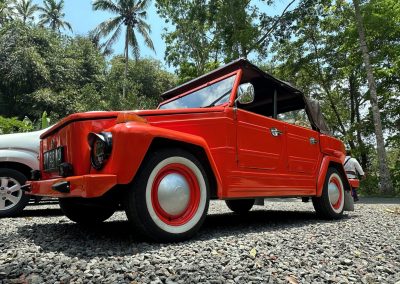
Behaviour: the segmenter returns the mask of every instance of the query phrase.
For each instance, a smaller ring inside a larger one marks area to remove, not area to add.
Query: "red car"
[[[205,219],[210,199],[223,199],[231,210],[240,213],[246,212],[266,197],[310,197],[318,214],[331,219],[340,218],[346,208],[351,209],[350,186],[342,166],[345,150],[342,142],[328,135],[328,130],[320,114],[318,105],[304,97],[300,91],[288,84],[269,75],[244,59],[240,59],[162,94],[164,100],[156,110],[117,112],[96,112],[72,114],[41,135],[40,171],[32,173],[36,181],[30,181],[26,188],[32,195],[59,197],[60,205],[67,218],[79,223],[90,223],[102,222],[111,216],[119,206],[123,206],[131,225],[139,232],[159,241],[177,241],[189,238],[197,231]]]

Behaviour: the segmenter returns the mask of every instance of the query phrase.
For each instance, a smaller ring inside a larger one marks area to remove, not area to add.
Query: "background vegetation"
[[[362,192],[368,194],[384,193],[391,195],[400,193],[400,3],[396,0],[318,0],[287,1],[282,13],[277,15],[267,15],[265,7],[275,5],[274,0],[202,0],[198,1],[178,0],[154,0],[158,13],[168,24],[163,36],[166,46],[165,61],[175,70],[175,74],[166,71],[158,60],[141,58],[136,35],[143,36],[147,45],[152,48],[150,28],[146,20],[146,11],[151,1],[105,0],[94,1],[94,9],[112,12],[116,16],[101,24],[89,35],[69,37],[62,33],[64,29],[74,29],[63,18],[63,1],[45,0],[40,8],[28,0],[0,0],[0,116],[1,132],[22,131],[33,129],[26,117],[35,124],[40,122],[42,114],[45,110],[53,122],[73,112],[93,110],[130,109],[147,108],[156,106],[163,91],[240,57],[247,57],[267,71],[303,90],[306,95],[320,101],[326,118],[334,135],[344,140],[367,173],[367,179],[362,182]],[[124,55],[112,55],[112,45],[121,34],[126,41]],[[360,46],[366,47],[371,68],[369,72],[362,52]],[[390,174],[390,181],[383,177],[386,173]],[[377,116],[383,132],[380,135]],[[365,40],[360,40],[363,31]],[[371,85],[370,75],[375,85]]]

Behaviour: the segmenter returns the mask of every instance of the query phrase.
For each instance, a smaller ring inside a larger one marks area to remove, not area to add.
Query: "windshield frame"
[[[164,105],[181,98],[195,92],[212,85],[227,78],[231,77],[236,75],[235,79],[233,83],[231,92],[229,96],[229,101],[225,103],[213,106],[211,107],[219,107],[227,105],[232,105],[234,100],[239,83],[241,79],[241,75],[242,71],[243,70],[239,69],[222,76],[203,84],[191,89],[190,90],[179,95],[173,97],[160,103],[157,108],[158,109],[159,109]],[[195,108],[205,108],[203,107],[192,107]],[[184,109],[188,109],[190,108],[186,108]]]

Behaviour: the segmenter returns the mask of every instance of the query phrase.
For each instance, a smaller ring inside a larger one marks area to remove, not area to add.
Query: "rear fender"
[[[346,176],[344,168],[340,158],[336,157],[328,156],[324,156],[321,165],[317,181],[317,189],[316,196],[321,197],[323,188],[326,177],[327,172],[329,167],[334,167],[342,174],[345,190],[350,190],[351,188],[349,181]]]

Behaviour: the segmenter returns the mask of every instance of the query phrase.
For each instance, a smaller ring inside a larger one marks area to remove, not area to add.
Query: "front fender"
[[[38,153],[30,151],[23,149],[1,149],[0,152],[0,162],[14,162],[18,163],[23,164],[35,170],[39,169],[39,166]]]
[[[146,123],[134,122],[129,122],[116,125],[109,130],[113,135],[113,152],[107,164],[102,173],[113,173],[117,174],[118,184],[127,184],[132,181],[144,158],[154,138],[162,138],[194,145],[201,147],[205,152],[209,161],[217,182],[218,189],[221,189],[221,179],[214,160],[207,143],[203,138],[195,135],[168,129],[153,126]],[[93,174],[96,171],[92,169]]]
[[[344,170],[343,165],[340,158],[339,157],[325,156],[324,156],[322,160],[321,166],[319,172],[317,183],[317,189],[316,196],[320,197],[322,193],[323,188],[329,166],[333,166],[334,167],[342,174],[344,183],[344,186],[346,190],[350,190],[351,187]]]

